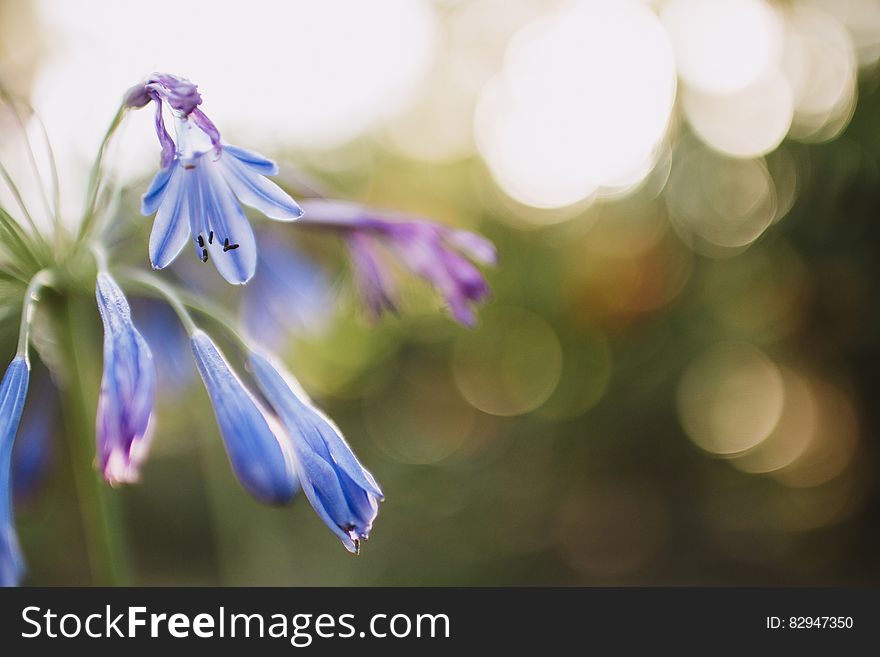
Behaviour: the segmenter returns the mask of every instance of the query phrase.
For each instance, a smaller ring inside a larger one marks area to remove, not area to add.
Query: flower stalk
[[[89,561],[92,584],[106,586],[125,586],[129,580],[128,566],[120,526],[118,508],[111,496],[111,492],[95,469],[94,415],[97,399],[90,393],[98,388],[97,371],[83,367],[83,361],[97,362],[96,358],[84,359],[83,349],[87,348],[96,355],[98,351],[92,343],[86,345],[76,328],[80,324],[78,314],[79,306],[74,299],[58,299],[53,305],[53,323],[57,338],[66,380],[61,387],[61,400],[78,502]]]

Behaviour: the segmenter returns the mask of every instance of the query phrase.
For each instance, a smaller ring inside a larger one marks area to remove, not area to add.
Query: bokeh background
[[[430,0],[239,2],[2,0],[0,4],[0,79],[41,113],[59,161],[63,208],[78,217],[89,164],[124,91],[153,70],[173,71],[199,83],[207,110],[228,140],[271,154],[282,163],[281,183],[300,197],[310,185],[365,203],[423,215],[488,235],[498,246],[502,264],[487,273],[494,292],[475,331],[459,328],[418,280],[406,283],[404,312],[370,325],[361,313],[339,245],[286,227],[277,240],[296,239],[305,273],[292,302],[301,324],[277,345],[303,384],[338,423],[388,495],[362,556],[350,557],[302,499],[282,510],[259,506],[240,489],[229,470],[207,398],[175,334],[167,334],[157,436],[141,484],[113,492],[132,582],[140,584],[373,585],[880,584],[880,475],[877,462],[880,238],[880,2],[873,0],[668,0],[645,1]],[[89,572],[60,423],[49,390],[28,401],[53,438],[30,462],[43,472],[40,486],[22,493],[17,516],[33,584],[88,584]],[[159,158],[149,111],[131,115],[111,156],[114,176],[125,189],[116,220],[149,230],[136,205]],[[161,307],[140,305],[141,323],[164,325]],[[147,267],[145,240],[131,246],[132,262]],[[214,272],[183,262],[207,286],[216,285]],[[5,149],[14,131],[0,121]]]

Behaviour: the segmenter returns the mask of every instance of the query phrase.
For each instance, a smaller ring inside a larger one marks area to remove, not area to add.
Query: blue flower
[[[135,482],[138,478],[140,466],[146,456],[149,440],[148,432],[154,403],[156,372],[152,354],[145,340],[132,323],[129,304],[121,289],[109,274],[100,271],[96,283],[96,299],[104,327],[103,372],[96,419],[97,463],[106,481],[111,484]]]
[[[266,417],[251,394],[246,389],[212,341],[203,331],[196,329],[191,336],[192,348],[198,368],[210,397],[233,470],[244,488],[258,500],[271,504],[280,504],[291,500],[298,490],[298,483],[289,454],[270,427]]]
[[[239,203],[251,206],[270,218],[282,221],[290,221],[302,216],[302,210],[290,196],[265,177],[277,174],[278,168],[274,162],[252,151],[221,143],[219,131],[199,107],[201,99],[196,86],[186,80],[165,74],[156,74],[129,92],[126,103],[130,107],[142,107],[152,100],[157,107],[156,129],[162,149],[162,166],[143,197],[141,210],[144,215],[156,214],[150,240],[150,256],[153,267],[159,269],[167,266],[177,257],[190,235],[198,257],[204,262],[211,259],[224,279],[233,284],[244,284],[255,275],[257,252],[253,231]],[[162,116],[162,103],[167,103],[175,115],[177,140],[175,144],[166,130]]]
[[[206,150],[184,157],[176,155],[168,168],[159,171],[143,198],[141,211],[145,215],[156,214],[150,241],[150,256],[153,267],[159,269],[166,267],[176,258],[190,235],[198,257],[205,262],[212,259],[219,273],[230,283],[243,284],[251,279],[256,270],[257,250],[252,228],[238,201],[257,209],[270,218],[288,221],[298,218],[303,213],[298,205],[279,187],[264,177],[278,172],[273,162],[257,154],[234,146],[223,145],[219,157]]]
[[[0,385],[0,586],[17,586],[24,574],[24,564],[15,530],[12,500],[12,486],[11,477],[13,444],[20,420],[28,388],[30,366],[25,356],[17,356],[10,364]]]
[[[292,376],[257,353],[250,352],[249,363],[259,387],[285,427],[293,452],[295,465],[303,490],[316,512],[350,552],[359,553],[360,542],[367,539],[378,512],[378,502],[383,499],[383,494],[374,478],[359,462],[336,425],[317,409]]]
[[[56,434],[58,403],[58,391],[52,383],[47,372],[35,372],[33,394],[39,401],[39,406],[29,405],[22,417],[14,445],[12,460],[13,499],[16,506],[33,502],[51,468],[55,454],[55,444],[53,440]]]
[[[317,335],[327,328],[333,312],[333,292],[329,278],[325,270],[303,251],[295,247],[275,232],[258,231],[257,238],[260,255],[260,270],[245,290],[242,301],[241,319],[249,334],[263,345],[281,347],[291,335]]]

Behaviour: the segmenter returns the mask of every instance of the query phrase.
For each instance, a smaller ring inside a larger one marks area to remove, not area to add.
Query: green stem
[[[53,280],[53,273],[48,269],[44,269],[39,272],[33,277],[29,283],[24,296],[21,315],[19,337],[17,348],[17,356],[27,356],[30,328],[32,321],[35,308],[35,304],[38,300],[39,292],[44,286],[51,285]]]
[[[94,466],[94,425],[95,401],[87,397],[86,391],[97,389],[97,376],[82,367],[84,345],[74,328],[77,324],[73,299],[58,300],[55,317],[59,351],[63,360],[65,379],[62,386],[62,403],[70,445],[73,472],[93,584],[108,586],[124,585],[128,580],[127,567],[121,536],[121,529],[117,520],[116,505],[110,495],[110,490],[100,477]]]

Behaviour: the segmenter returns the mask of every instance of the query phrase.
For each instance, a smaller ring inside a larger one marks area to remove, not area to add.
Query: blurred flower
[[[11,362],[0,385],[0,586],[16,586],[24,574],[24,564],[14,526],[11,473],[12,465],[12,449],[25,401],[29,379],[30,368],[26,356],[19,355]]]
[[[105,272],[99,272],[96,283],[96,297],[104,328],[104,367],[97,413],[97,460],[105,479],[110,484],[135,482],[139,475],[139,468],[146,455],[149,439],[147,435],[153,408],[156,373],[152,354],[145,340],[132,323],[129,304],[124,294],[112,277]]]
[[[131,301],[133,314],[140,332],[149,344],[161,345],[161,349],[156,350],[153,355],[157,371],[157,394],[162,395],[176,395],[191,382],[193,371],[189,358],[189,340],[173,310],[159,300],[148,298],[136,298]]]
[[[467,326],[472,326],[477,322],[473,306],[487,300],[492,295],[483,275],[471,260],[487,266],[497,264],[497,252],[491,241],[472,232],[452,229],[433,222],[401,214],[376,211],[355,203],[323,200],[308,200],[303,202],[304,217],[301,224],[338,230],[342,232],[348,244],[359,288],[365,303],[372,314],[377,317],[385,310],[393,310],[397,304],[394,280],[383,258],[384,246],[408,269],[428,282],[442,294],[454,319]]]
[[[271,429],[266,418],[254,399],[230,368],[228,363],[209,337],[202,331],[196,328],[191,337],[192,348],[198,368],[210,397],[232,467],[237,477],[246,490],[260,501],[271,504],[281,504],[293,498],[298,488],[298,482],[288,455]]]
[[[156,129],[163,152],[162,165],[142,200],[142,214],[156,214],[150,241],[150,257],[154,268],[162,269],[175,260],[190,233],[198,256],[205,262],[212,256],[219,272],[230,283],[243,284],[251,279],[256,269],[257,251],[252,229],[239,203],[250,205],[272,219],[287,221],[298,218],[303,212],[293,199],[265,176],[277,174],[278,170],[274,162],[254,152],[221,143],[219,131],[197,106],[201,101],[195,86],[175,76],[158,74],[146,82],[143,91],[137,88],[128,94],[127,107],[143,107],[145,95],[157,103]],[[175,113],[177,142],[173,141],[165,128],[162,113],[162,101],[168,103]],[[206,147],[200,146],[206,139],[211,143]]]
[[[276,234],[258,230],[257,239],[260,255],[260,268],[254,279],[245,289],[242,305],[241,318],[249,333],[262,344],[279,348],[289,335],[315,335],[325,329],[333,312],[331,284],[324,269],[301,250],[279,240]]]
[[[43,482],[52,461],[54,450],[53,438],[57,417],[58,393],[47,374],[35,381],[34,397],[40,400],[39,407],[31,406],[24,412],[13,448],[12,463],[13,498],[16,505],[25,504],[32,500]]]
[[[251,352],[248,360],[261,390],[287,430],[298,475],[306,495],[316,512],[351,552],[358,553],[361,541],[367,539],[378,512],[378,503],[384,497],[375,479],[359,462],[344,439],[338,427],[316,408],[292,376],[257,353]]]

